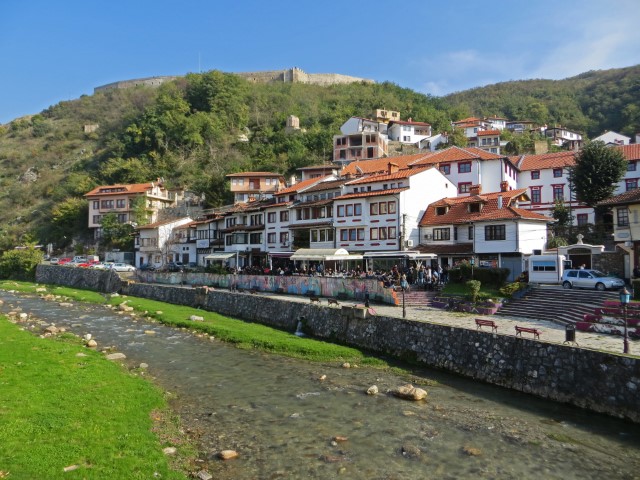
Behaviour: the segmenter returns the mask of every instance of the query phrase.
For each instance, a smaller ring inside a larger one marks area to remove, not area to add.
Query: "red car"
[[[67,257],[65,258],[60,258],[58,262],[58,265],[63,265],[68,263],[72,261],[72,258]]]

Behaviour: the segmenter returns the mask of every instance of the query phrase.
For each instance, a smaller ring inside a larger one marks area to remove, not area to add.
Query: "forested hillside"
[[[448,106],[470,111],[479,116],[489,116],[496,115],[515,120],[530,120],[541,124],[562,125],[580,132],[591,138],[598,136],[607,130],[613,130],[633,138],[640,130],[640,65],[629,68],[587,72],[578,76],[558,81],[550,80],[533,80],[505,82],[453,94],[442,98]]]
[[[390,83],[337,85],[329,87],[299,84],[251,84],[237,76],[216,71],[189,75],[156,89],[147,87],[105,91],[55,105],[37,115],[22,118],[0,127],[0,251],[30,239],[62,246],[86,232],[87,206],[82,194],[101,184],[145,182],[162,176],[169,186],[179,186],[204,196],[209,207],[230,202],[225,174],[248,170],[268,170],[290,175],[299,167],[332,161],[332,136],[338,134],[340,125],[351,116],[369,117],[378,108],[400,111],[403,118],[431,123],[435,132],[450,130],[450,122],[472,115],[499,115],[514,119],[530,119],[543,123],[560,123],[593,136],[609,128],[628,134],[640,130],[639,67],[629,69],[593,72],[563,81],[510,82],[439,98],[426,96]],[[285,134],[286,117],[290,115],[299,116],[301,132]],[[99,125],[98,129],[85,134],[84,125]]]

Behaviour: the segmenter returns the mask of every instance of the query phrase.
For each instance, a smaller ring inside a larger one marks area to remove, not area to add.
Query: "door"
[[[522,272],[522,257],[519,255],[515,256],[511,256],[501,255],[501,268],[506,268],[510,270],[509,275],[507,278],[507,282],[512,282],[516,281]]]
[[[578,271],[578,277],[575,285],[581,288],[592,288],[593,286],[593,278],[591,274],[587,271],[583,270],[579,270],[581,271]]]

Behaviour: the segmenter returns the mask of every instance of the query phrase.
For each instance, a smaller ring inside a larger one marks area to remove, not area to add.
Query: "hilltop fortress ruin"
[[[375,83],[374,80],[333,73],[310,74],[297,67],[287,69],[270,71],[254,72],[243,72],[234,74],[244,78],[248,81],[255,83],[298,83],[319,85],[324,86],[362,82],[367,83]],[[138,86],[143,86],[156,87],[165,82],[174,80],[180,78],[179,76],[157,76],[144,78],[118,81],[100,86],[94,88],[94,93],[101,91],[116,89],[132,88]]]

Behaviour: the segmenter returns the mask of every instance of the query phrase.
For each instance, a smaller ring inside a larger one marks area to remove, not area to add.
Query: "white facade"
[[[156,267],[160,267],[169,262],[174,261],[174,246],[175,240],[172,236],[173,229],[191,222],[191,218],[187,217],[167,222],[152,224],[138,228],[138,234],[135,241],[135,265],[140,266],[147,263]]]
[[[390,122],[387,132],[389,139],[395,141],[406,144],[415,144],[423,140],[431,137],[431,127],[429,124],[418,122],[413,122],[409,121],[405,122],[399,121],[401,122]]]
[[[631,138],[623,135],[616,132],[609,131],[593,139],[592,141],[601,141],[608,145],[630,145]]]
[[[435,200],[455,193],[455,186],[434,167],[411,175],[405,175],[398,177],[393,174],[372,177],[368,182],[364,179],[345,184],[345,194],[335,199],[334,206],[336,246],[351,251],[380,251],[401,250],[419,245],[418,222],[427,205]],[[356,187],[359,192],[353,192]]]
[[[349,135],[366,132],[377,132],[386,134],[387,130],[387,125],[386,123],[360,117],[351,117],[339,128],[343,135]]]

